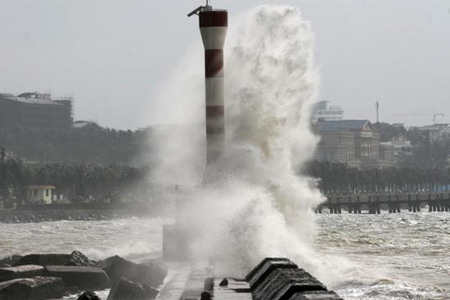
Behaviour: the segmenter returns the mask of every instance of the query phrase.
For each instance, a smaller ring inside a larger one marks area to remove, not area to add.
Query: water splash
[[[227,39],[225,53],[225,68],[227,149],[224,158],[208,171],[208,179],[199,187],[187,192],[189,200],[181,213],[192,231],[194,253],[203,258],[220,253],[232,257],[234,273],[243,274],[264,256],[284,256],[289,257],[308,269],[317,269],[317,264],[312,247],[315,226],[313,208],[323,200],[313,180],[298,175],[298,167],[312,156],[317,139],[309,128],[310,106],[316,99],[318,77],[313,62],[313,46],[314,36],[309,22],[302,20],[300,10],[294,7],[265,5],[257,8],[235,20]],[[162,93],[163,97],[172,101],[174,106],[180,109],[188,101],[190,108],[185,115],[184,123],[194,120],[203,122],[203,90],[191,88],[202,86],[193,82],[192,75],[202,81],[202,68],[191,63],[197,59],[197,54],[190,54],[183,63],[196,71],[177,72],[171,82],[170,86],[183,86],[183,82],[193,83],[185,93],[168,88]],[[175,157],[176,164],[164,164],[165,171],[184,168]],[[175,156],[185,157],[184,148],[179,148],[179,153],[170,153]],[[199,146],[194,139],[186,139],[193,142],[191,150]],[[178,138],[175,133],[166,140]]]

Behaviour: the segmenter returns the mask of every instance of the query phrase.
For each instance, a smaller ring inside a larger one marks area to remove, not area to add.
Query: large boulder
[[[91,260],[85,255],[79,251],[74,250],[70,255],[70,260],[64,265],[81,266],[96,266],[96,262]]]
[[[20,260],[23,257],[20,255],[13,255],[5,257],[4,257],[0,259],[0,268],[9,267],[13,266],[16,262]]]
[[[98,266],[104,270],[108,275],[113,285],[119,281],[122,277],[129,280],[156,288],[163,282],[167,274],[167,267],[161,263],[154,261],[149,261],[141,264],[137,264],[117,256],[113,256],[99,262]]]
[[[27,278],[32,277],[39,276],[43,275],[45,270],[44,267],[36,265],[24,265],[22,266],[3,268],[0,269],[0,282],[7,281],[14,279],[21,278]]]
[[[158,294],[158,291],[150,287],[133,282],[129,281],[125,279],[122,279],[116,283],[111,290],[108,296],[107,300],[148,300],[155,299]]]
[[[70,254],[33,254],[27,255],[23,257],[18,261],[13,266],[28,265],[38,265],[45,266],[49,265],[68,266],[92,266],[96,264],[89,260],[85,255],[78,251],[74,251]]]
[[[63,281],[59,278],[49,277],[41,277],[37,277],[16,279],[0,283],[0,299],[5,300],[35,300],[54,299],[58,299],[62,297],[65,290]]]
[[[46,266],[46,276],[57,277],[62,278],[64,284],[68,287],[74,287],[80,290],[100,290],[108,288],[110,284],[108,275],[101,269],[96,267],[76,266]]]

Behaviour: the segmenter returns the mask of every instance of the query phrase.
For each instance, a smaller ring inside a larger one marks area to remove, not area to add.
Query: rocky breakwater
[[[167,274],[167,269],[165,265],[153,260],[138,264],[117,256],[110,257],[98,262],[91,260],[80,252],[75,251],[69,254],[33,254],[24,256],[14,255],[0,259],[0,299],[5,300],[32,300],[57,299],[70,295],[83,293],[77,299],[84,300],[99,300],[94,291],[104,290],[111,288],[107,300],[146,300],[155,299],[159,292],[158,289],[163,282]]]

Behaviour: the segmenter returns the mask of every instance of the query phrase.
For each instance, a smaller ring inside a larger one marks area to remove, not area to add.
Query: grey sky
[[[17,93],[30,90],[51,91],[55,94],[72,93],[75,97],[75,118],[94,120],[105,126],[127,129],[133,129],[155,123],[162,123],[165,117],[156,111],[159,105],[152,104],[160,86],[166,82],[186,51],[195,43],[201,43],[196,20],[188,19],[185,14],[204,1],[106,0],[0,0],[0,91]],[[236,1],[212,0],[213,5],[227,8],[232,16],[259,4],[270,3],[291,4],[301,7],[305,19],[310,20],[316,33],[316,62],[321,74],[321,99],[329,100],[345,109],[347,118],[375,118],[374,101],[379,100],[382,121],[416,124],[431,123],[432,116],[417,117],[395,116],[394,113],[432,113],[433,109],[447,115],[437,120],[450,123],[450,0],[358,0]]]

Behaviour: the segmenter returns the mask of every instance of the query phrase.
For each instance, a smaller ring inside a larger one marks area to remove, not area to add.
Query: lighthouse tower
[[[187,16],[191,16],[195,14],[199,16],[199,24],[205,52],[205,106],[206,120],[207,158],[207,164],[213,163],[221,156],[224,149],[225,131],[225,124],[224,119],[225,115],[224,100],[224,74],[223,69],[224,65],[223,50],[227,31],[228,21],[228,11],[215,9],[208,5],[199,7]]]

